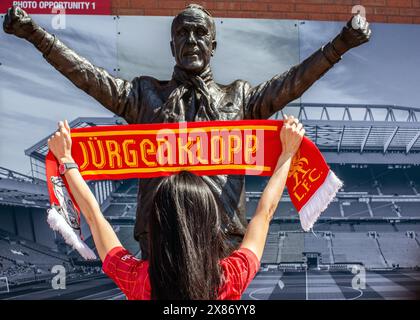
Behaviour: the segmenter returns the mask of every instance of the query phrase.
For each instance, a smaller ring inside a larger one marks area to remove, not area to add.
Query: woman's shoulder
[[[117,273],[123,271],[127,272],[128,271],[137,271],[141,269],[148,270],[148,261],[139,259],[123,247],[115,247],[107,253],[103,263],[103,269],[106,274],[113,273]]]
[[[221,266],[230,264],[235,263],[235,264],[240,263],[241,266],[246,267],[247,265],[251,265],[259,267],[260,263],[259,259],[253,251],[247,248],[242,247],[240,248],[235,250],[228,256],[220,260]]]
[[[246,248],[240,248],[232,252],[232,254],[220,261],[222,272],[222,285],[219,294],[219,299],[240,299],[240,297],[259,270],[260,262],[254,252]]]

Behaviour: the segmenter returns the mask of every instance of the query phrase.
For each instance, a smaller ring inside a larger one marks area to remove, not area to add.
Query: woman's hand
[[[288,116],[284,115],[284,121],[283,126],[280,133],[280,137],[282,146],[282,152],[278,160],[284,160],[279,162],[283,163],[286,160],[293,157],[299,148],[306,130],[303,127],[302,123],[300,123],[298,119],[293,116]]]
[[[58,128],[57,132],[48,139],[48,146],[51,151],[59,162],[60,163],[74,162],[71,153],[72,142],[70,134],[70,128],[66,119],[63,123],[61,120],[58,124]]]

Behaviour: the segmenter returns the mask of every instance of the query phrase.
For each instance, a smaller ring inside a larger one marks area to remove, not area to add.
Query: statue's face
[[[181,68],[189,72],[198,73],[205,69],[208,65],[216,47],[216,42],[213,38],[212,31],[212,24],[209,17],[199,10],[189,10],[185,12],[175,20],[172,30],[172,34],[171,49],[177,65]]]

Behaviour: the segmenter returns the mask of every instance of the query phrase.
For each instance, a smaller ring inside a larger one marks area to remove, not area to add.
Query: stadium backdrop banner
[[[37,176],[27,156],[22,152],[55,130],[57,121],[64,118],[70,120],[82,117],[112,117],[113,114],[66,79],[43,59],[41,54],[29,43],[0,31],[0,108],[2,123],[0,127],[0,142],[1,166],[46,180],[44,175]],[[419,106],[420,92],[417,87],[420,82],[420,74],[414,66],[420,66],[419,43],[410,40],[418,37],[420,25],[384,24],[374,24],[375,40],[347,55],[296,102],[386,104]],[[150,75],[162,80],[170,79],[174,64],[169,45],[171,17],[124,16],[116,17],[108,15],[65,14],[65,24],[59,29],[53,22],[57,15],[47,14],[31,14],[35,21],[81,55],[96,65],[104,68],[113,75],[129,80],[141,75]],[[248,80],[254,86],[286,70],[304,59],[332,38],[343,27],[341,22],[216,18],[218,47],[211,63],[216,82],[227,84],[237,79]],[[403,51],[408,58],[390,64]],[[286,107],[285,113],[297,116],[296,109]],[[0,11],[4,11],[8,1],[0,1]],[[372,75],[376,75],[382,81],[372,81]],[[339,120],[335,115],[330,113],[331,120]],[[404,94],[400,93],[402,83],[404,83]],[[266,61],[255,65],[254,61]]]

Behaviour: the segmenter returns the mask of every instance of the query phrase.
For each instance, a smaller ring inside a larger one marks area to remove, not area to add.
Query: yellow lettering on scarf
[[[305,196],[310,189],[310,186],[308,185],[306,180],[304,180],[300,185],[307,191],[300,195],[295,191],[294,193],[295,197],[299,200],[297,201],[301,201]]]
[[[193,161],[193,154],[191,150],[190,149],[193,143],[190,137],[188,137],[186,144],[183,138],[178,137],[177,142],[178,140],[178,148],[179,154],[178,152],[179,159],[178,164],[183,165],[194,162]],[[187,158],[188,160],[185,159]]]
[[[127,166],[132,167],[137,167],[138,165],[138,155],[136,151],[134,150],[129,150],[128,147],[130,145],[136,144],[134,139],[123,140],[122,146],[124,157],[124,161]]]
[[[83,142],[79,142],[79,144],[81,148],[83,156],[84,161],[80,167],[81,170],[84,170],[89,164],[89,157],[88,152],[86,146]]]
[[[222,138],[221,136],[212,136],[211,139],[211,163],[214,164],[221,164],[223,160],[223,152],[224,150]],[[217,148],[216,146],[217,143]]]
[[[321,171],[316,177],[314,174],[317,168],[308,168],[309,164],[308,158],[300,156],[300,151],[293,157],[291,168],[288,174],[288,178],[293,178],[295,184],[292,191],[294,195],[299,202],[305,197],[312,186],[312,183],[318,180],[322,175]]]
[[[197,137],[197,161],[201,164],[209,164],[208,159],[204,158],[202,158],[203,149],[204,149],[202,145],[202,141],[200,137]]]
[[[240,152],[242,148],[241,139],[241,137],[236,135],[231,135],[229,136],[228,151],[229,149],[228,162],[231,163],[241,163],[242,161],[242,155]],[[236,157],[234,156],[237,155]]]
[[[158,147],[157,148],[157,161],[159,165],[172,165],[176,164],[175,154],[174,154],[173,150],[174,146],[167,140],[164,138],[157,138]],[[166,154],[165,156],[165,152],[166,150]]]
[[[322,173],[322,172],[315,178],[312,177],[312,173],[318,169],[315,168],[310,171],[312,172],[310,172],[308,177],[311,182],[315,182],[316,181],[321,177]]]
[[[180,136],[169,130],[160,130],[156,139],[142,139],[139,143],[137,139],[129,138],[120,141],[111,139],[101,140],[97,137],[89,137],[89,141],[79,142],[83,158],[82,171],[91,165],[97,169],[102,169],[108,165],[110,169],[119,169],[138,168],[143,163],[148,167],[182,165],[194,166],[217,165],[257,165],[258,160],[263,166],[263,157],[259,160],[255,158],[259,146],[265,137],[259,135],[258,130],[255,135],[252,129],[243,132],[239,130],[220,129],[211,129],[211,133],[195,128]],[[298,188],[309,171],[302,165],[295,168],[293,179],[296,183],[294,191]],[[312,169],[307,179],[311,182],[318,180],[322,175]],[[303,157],[303,162],[308,161]]]
[[[305,177],[310,170],[311,169],[304,170],[303,165],[304,161],[307,165],[308,161],[306,158],[302,158],[300,164],[292,167],[291,171],[293,171],[293,176],[295,181],[295,185],[293,189],[294,192],[300,185],[304,180]],[[290,172],[289,175],[290,177]]]
[[[114,140],[106,140],[105,142],[108,154],[108,159],[110,168],[115,168],[115,164],[114,160],[116,160],[117,165],[118,169],[122,167],[122,158],[120,154],[121,150],[120,145]]]
[[[96,168],[101,169],[105,166],[106,162],[103,144],[103,142],[99,140],[96,139],[98,138],[89,138],[88,144],[89,146],[90,151],[92,155],[92,163]],[[99,150],[100,160],[97,159],[97,156],[93,141],[91,140],[95,140]]]
[[[193,141],[193,145],[191,146],[190,150],[193,155],[188,165],[201,165],[208,164],[208,138],[207,133],[200,128],[192,128],[188,133],[188,137]]]
[[[245,138],[244,149],[244,153],[245,159],[244,159],[246,164],[253,164],[253,160],[252,155],[257,151],[258,147],[258,140],[256,135],[250,134],[252,135],[246,135]]]
[[[156,148],[154,144],[148,139],[143,139],[140,144],[141,153],[141,157],[143,161],[147,166],[152,167],[157,166],[157,163],[154,161],[150,161],[145,157],[148,155],[156,155]]]

